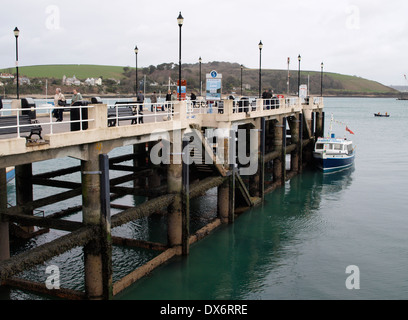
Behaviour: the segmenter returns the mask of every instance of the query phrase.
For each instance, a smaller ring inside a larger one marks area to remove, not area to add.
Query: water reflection
[[[277,190],[267,196],[264,206],[254,208],[240,216],[233,225],[223,226],[207,238],[194,245],[187,259],[179,259],[154,272],[154,276],[141,280],[118,297],[124,299],[253,299],[261,298],[265,287],[283,282],[287,274],[294,271],[291,264],[301,252],[298,246],[306,241],[311,241],[324,231],[326,222],[319,212],[322,199],[326,197],[341,197],[341,191],[351,186],[353,169],[348,170],[328,175],[313,171],[305,172],[286,183],[285,187]]]

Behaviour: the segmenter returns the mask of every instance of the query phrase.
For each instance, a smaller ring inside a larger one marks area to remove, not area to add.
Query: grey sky
[[[325,71],[356,75],[390,85],[408,85],[403,75],[408,73],[404,55],[408,50],[408,27],[407,22],[408,2],[401,0],[304,0],[268,1],[250,0],[157,0],[141,1],[119,0],[72,0],[68,1],[48,0],[2,0],[0,12],[0,68],[13,67],[15,63],[15,41],[13,30],[16,26],[20,29],[19,46],[19,56],[20,66],[45,64],[93,64],[135,66],[134,45],[139,47],[138,62],[139,67],[159,64],[165,62],[178,62],[178,43],[179,29],[176,19],[180,10],[184,18],[182,33],[182,63],[195,63],[201,55],[204,62],[215,61],[237,62],[251,68],[258,68],[259,62],[258,44],[261,39],[264,45],[262,52],[262,67],[270,69],[287,69],[287,57],[291,58],[291,69],[298,70],[297,54],[302,56],[301,69],[320,71],[320,63],[324,61]]]

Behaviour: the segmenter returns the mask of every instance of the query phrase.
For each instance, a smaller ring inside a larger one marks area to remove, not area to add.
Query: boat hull
[[[14,167],[10,167],[6,169],[6,178],[7,182],[9,182],[14,179],[15,175],[15,169]]]
[[[352,166],[354,163],[355,154],[354,154],[350,156],[336,157],[326,157],[322,158],[317,155],[314,157],[317,168],[323,171],[324,172],[331,172],[347,168]]]

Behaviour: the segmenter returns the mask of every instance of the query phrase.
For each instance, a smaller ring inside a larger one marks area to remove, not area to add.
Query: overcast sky
[[[251,68],[259,68],[259,40],[263,41],[262,60],[262,69],[287,69],[287,57],[291,58],[290,69],[298,70],[297,54],[302,55],[301,70],[320,71],[320,63],[324,62],[324,71],[355,75],[389,85],[408,85],[404,77],[408,72],[407,58],[408,46],[408,0],[287,0],[283,1],[269,0],[117,0],[72,0],[68,1],[50,0],[1,0],[0,13],[0,68],[15,67],[15,40],[12,32],[16,26],[20,29],[19,46],[19,66],[50,64],[93,64],[135,66],[135,55],[133,50],[136,44],[139,48],[138,66],[143,67],[168,62],[178,63],[178,46],[179,30],[177,19],[180,10],[185,20],[182,29],[182,63],[196,63],[201,55],[203,62],[218,61],[236,62]]]

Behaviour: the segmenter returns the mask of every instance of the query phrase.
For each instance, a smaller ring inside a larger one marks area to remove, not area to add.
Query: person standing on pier
[[[144,96],[141,90],[140,90],[138,95],[137,96],[137,103],[139,107],[139,115],[141,115],[138,119],[138,123],[144,123],[143,118],[143,110]]]
[[[62,122],[63,120],[63,114],[64,110],[62,107],[66,106],[65,105],[66,100],[64,96],[61,92],[61,90],[62,89],[58,88],[56,89],[56,93],[54,97],[54,106],[58,107],[55,110],[55,115],[57,119],[56,121],[58,122]]]
[[[169,107],[170,102],[172,99],[171,90],[168,90],[168,94],[167,92],[165,100],[166,102],[166,106],[165,106],[167,110]]]
[[[196,94],[195,96],[194,92],[192,92],[190,98],[192,102],[193,106],[194,107],[195,107],[196,101]]]
[[[73,96],[71,101],[71,105],[75,104],[74,103],[78,101],[82,101],[82,99],[83,99],[81,94],[75,89],[73,91]]]
[[[157,111],[157,99],[156,92],[154,91],[150,98],[152,106],[151,109],[152,112],[154,112],[155,108]]]

